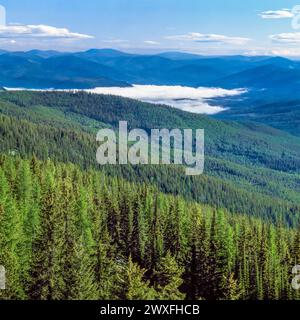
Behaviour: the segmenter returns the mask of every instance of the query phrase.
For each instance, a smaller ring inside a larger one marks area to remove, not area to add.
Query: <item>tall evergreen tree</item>
[[[168,252],[167,252],[166,256],[161,259],[156,268],[154,274],[155,283],[155,287],[158,293],[158,299],[163,300],[182,300],[185,298],[185,294],[180,291],[179,289],[183,282],[182,277],[184,269],[178,265],[175,258]]]
[[[41,213],[40,219],[42,227],[37,238],[33,244],[33,249],[34,255],[31,268],[31,285],[29,291],[29,297],[32,299],[44,300],[61,299],[64,297],[65,286],[62,273],[61,264],[61,257],[63,250],[63,245],[64,223],[63,218],[58,210],[56,205],[58,201],[57,188],[53,172],[53,167],[49,164],[46,174],[44,186],[42,194]]]
[[[130,255],[125,272],[125,276],[123,280],[122,294],[121,298],[125,300],[155,300],[156,293],[154,289],[150,287],[149,281],[145,281],[144,279],[145,270],[140,268],[137,264],[133,262]]]

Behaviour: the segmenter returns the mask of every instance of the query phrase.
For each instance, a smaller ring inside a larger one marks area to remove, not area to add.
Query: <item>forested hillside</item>
[[[287,95],[286,99],[281,98],[276,100],[273,95],[268,99],[262,100],[252,103],[240,108],[240,106],[236,106],[229,110],[225,113],[220,115],[220,118],[226,119],[237,120],[241,120],[248,119],[259,123],[263,123],[285,131],[297,136],[300,136],[300,111],[299,107],[300,103],[299,99],[297,99],[292,95]]]
[[[7,290],[0,292],[0,299],[202,299],[299,299],[299,293],[291,288],[291,268],[300,261],[300,232],[264,223],[257,219],[230,214],[224,210],[216,210],[210,207],[184,201],[181,197],[167,196],[160,193],[154,188],[143,185],[130,184],[121,179],[111,178],[96,170],[81,171],[77,166],[49,161],[41,162],[34,157],[29,160],[22,160],[18,157],[0,156],[0,262],[7,267]]]
[[[268,127],[252,124],[240,124],[218,121],[199,115],[194,115],[162,106],[156,106],[132,100],[109,96],[92,95],[83,93],[72,94],[68,93],[34,93],[26,92],[8,93],[0,93],[0,109],[3,115],[0,119],[1,152],[18,154],[24,157],[34,154],[41,159],[50,158],[57,161],[77,163],[83,168],[98,167],[95,160],[97,145],[95,141],[96,131],[104,126],[117,129],[118,121],[126,119],[132,128],[138,127],[146,129],[166,127],[173,128],[206,128],[205,145],[206,158],[204,175],[199,177],[186,177],[182,169],[177,166],[127,166],[99,167],[110,175],[123,177],[132,182],[142,182],[157,186],[162,192],[181,195],[188,199],[226,209],[234,213],[243,213],[260,217],[271,222],[284,222],[291,226],[298,226],[299,216],[300,185],[298,175],[300,158],[299,139]]]
[[[4,92],[0,94],[0,263],[7,268],[7,290],[0,292],[0,299],[233,299],[299,299],[299,292],[291,289],[292,269],[300,261],[299,200],[299,139],[272,128],[251,123],[240,124],[215,120],[204,116],[194,115],[163,106],[157,106],[117,97],[72,93]],[[206,132],[206,159],[204,176],[186,177],[182,166],[98,166],[95,159],[97,146],[95,135],[98,129],[105,127],[116,129],[120,120],[127,120],[131,128],[204,128]]]
[[[154,128],[206,129],[206,154],[210,156],[219,156],[227,160],[232,160],[244,165],[255,164],[277,170],[289,172],[300,172],[300,152],[299,143],[300,139],[273,128],[253,123],[245,124],[215,120],[206,116],[189,113],[165,106],[159,106],[130,99],[113,96],[92,94],[81,92],[76,93],[58,92],[28,92],[4,92],[0,93],[1,112],[8,115],[13,115],[19,118],[25,118],[38,123],[52,124],[65,128],[71,120],[74,126],[79,124],[89,131],[95,133],[97,129],[105,124],[114,128],[118,127],[119,121],[127,120],[129,128],[141,128],[148,131]]]

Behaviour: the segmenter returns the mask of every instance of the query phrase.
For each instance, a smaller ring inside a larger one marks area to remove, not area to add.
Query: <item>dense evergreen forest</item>
[[[293,266],[300,263],[299,197],[300,139],[272,128],[252,123],[238,123],[218,121],[201,115],[194,115],[163,106],[157,106],[117,97],[81,93],[27,92],[1,92],[0,97],[0,263],[8,269],[7,290],[0,292],[2,299],[298,299],[300,293],[291,288]],[[131,128],[204,128],[206,132],[206,151],[205,174],[197,177],[186,177],[183,168],[176,166],[97,166],[95,132],[102,127],[117,128],[119,120],[127,120]]]
[[[50,161],[40,162],[34,157],[30,160],[22,160],[18,157],[0,156],[0,263],[8,269],[7,290],[0,292],[2,299],[230,299],[291,299],[299,297],[299,292],[291,289],[292,267],[300,260],[300,232],[264,223],[257,219],[230,214],[224,210],[217,210],[210,207],[184,201],[181,197],[167,196],[148,186],[131,184],[121,179],[109,177],[95,170],[82,171],[75,165],[54,163]]]
[[[234,213],[243,213],[256,216],[271,222],[283,222],[290,226],[298,226],[300,209],[299,205],[300,197],[299,171],[300,153],[300,139],[271,128],[250,123],[242,124],[218,121],[201,115],[195,115],[164,106],[155,106],[133,100],[110,96],[95,95],[83,93],[35,92],[2,92],[0,96],[0,123],[0,152],[5,153],[15,153],[25,157],[35,154],[40,159],[76,163],[83,168],[96,167],[113,176],[123,177],[132,182],[141,182],[154,185],[163,192],[182,196],[186,199],[208,204],[221,208],[225,208]],[[97,148],[95,141],[96,130],[105,127],[117,128],[118,121],[127,119],[130,127],[138,127],[146,129],[166,127],[171,128],[205,128],[205,168],[204,175],[197,177],[186,177],[179,166],[129,166],[97,167],[95,156]]]

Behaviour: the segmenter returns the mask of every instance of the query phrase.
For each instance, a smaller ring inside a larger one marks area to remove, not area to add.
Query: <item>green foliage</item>
[[[110,175],[122,177],[132,182],[156,185],[161,192],[183,196],[186,199],[208,204],[221,208],[225,208],[234,213],[241,213],[256,216],[273,223],[282,222],[292,226],[297,226],[299,222],[299,212],[300,189],[298,178],[300,155],[298,151],[299,139],[271,128],[252,124],[241,124],[218,121],[201,115],[194,115],[170,108],[152,105],[128,99],[110,96],[94,95],[84,93],[32,92],[5,92],[0,94],[0,130],[0,149],[1,153],[18,154],[25,158],[34,154],[40,159],[75,163],[84,168],[97,167],[95,159],[96,150],[95,131],[105,126],[116,129],[119,120],[127,119],[131,127],[139,127],[148,130],[162,127],[177,128],[204,128],[206,149],[205,174],[199,177],[184,177],[183,168],[176,166],[109,166],[99,168]]]
[[[133,263],[132,259],[130,256],[125,272],[125,276],[123,280],[122,297],[120,297],[124,300],[154,300],[156,296],[155,289],[150,287],[149,281],[144,280],[146,270],[140,268],[138,264]]]
[[[184,273],[184,268],[179,266],[178,265],[174,257],[171,256],[170,252],[167,252],[166,256],[161,259],[157,267],[154,272],[154,277],[156,285],[156,289],[158,293],[158,298],[161,300],[184,300],[185,296],[179,289],[183,282],[182,277],[183,271]]]
[[[299,262],[299,232],[279,226],[270,225],[257,219],[230,213],[203,205],[187,202],[181,198],[162,194],[150,186],[129,183],[121,179],[108,176],[96,170],[81,171],[78,167],[71,164],[54,163],[50,161],[40,162],[33,157],[31,161],[9,156],[0,156],[0,263],[5,266],[8,274],[7,290],[1,292],[1,299],[90,299],[230,299],[299,299],[299,293],[291,288],[290,275],[292,267]],[[25,184],[32,191],[28,194],[22,188]],[[34,217],[30,223],[30,216]]]
[[[300,232],[292,228],[299,225],[299,173],[300,155],[298,149],[299,139],[267,127],[218,121],[168,108],[115,97],[84,94],[58,93],[5,92],[0,94],[0,201],[0,264],[6,267],[8,289],[0,292],[0,299],[91,299],[242,299],[299,299],[299,293],[291,289],[291,268],[299,262]],[[99,169],[95,162],[96,146],[94,132],[105,125],[115,129],[119,120],[128,119],[131,127],[149,128],[205,128],[207,157],[205,175],[197,177],[185,177],[183,168],[175,166],[107,166]]]

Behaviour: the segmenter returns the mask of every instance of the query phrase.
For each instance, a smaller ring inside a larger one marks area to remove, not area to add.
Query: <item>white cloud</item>
[[[139,100],[156,104],[165,104],[185,111],[202,114],[215,114],[225,110],[222,106],[218,106],[210,105],[207,99],[218,98],[216,97],[238,96],[247,91],[243,89],[227,90],[220,88],[209,88],[201,87],[197,88],[178,86],[166,86],[144,85],[135,85],[132,87],[127,87],[123,88],[119,87],[101,87],[85,91],[98,94],[110,94]]]
[[[277,48],[279,49],[274,49],[270,51],[272,55],[278,56],[291,57],[300,57],[300,48]]]
[[[284,33],[272,35],[268,36],[272,39],[272,41],[279,43],[292,44],[299,44],[300,42],[300,32],[296,32],[294,33]]]
[[[31,25],[13,24],[8,25],[4,25],[0,26],[0,38],[26,38],[59,39],[69,39],[71,40],[90,39],[94,37],[89,35],[79,33],[75,33],[70,31],[66,28],[59,28],[51,26],[45,25]]]
[[[160,43],[156,41],[148,40],[144,41],[145,44],[152,45],[159,45]]]
[[[294,14],[291,9],[283,9],[279,10],[273,10],[265,11],[259,14],[263,19],[276,19],[293,18],[294,16]]]
[[[243,45],[251,41],[251,39],[243,37],[232,37],[223,35],[215,34],[203,34],[194,32],[190,32],[190,33],[182,35],[179,35],[164,37],[169,40],[184,41],[190,41],[202,43],[219,43],[235,45]]]
[[[100,87],[93,89],[80,90],[76,89],[68,90],[63,89],[59,90],[50,89],[46,90],[36,89],[12,88],[5,88],[6,90],[11,91],[25,90],[32,91],[52,91],[75,92],[84,91],[95,94],[115,95],[139,100],[144,102],[148,102],[154,104],[164,104],[188,112],[199,114],[217,114],[227,109],[217,105],[211,105],[207,100],[209,99],[234,96],[239,96],[248,91],[245,89],[237,89],[229,90],[218,88],[201,87],[197,88],[178,86],[167,86],[145,85],[134,85],[131,87]]]
[[[300,48],[294,47],[281,47],[267,48],[264,47],[260,48],[255,48],[251,50],[243,52],[242,54],[248,56],[278,56],[294,58],[296,57],[300,57]]]
[[[299,58],[300,56],[300,49],[298,46],[288,47],[287,46],[283,47],[277,46],[268,48],[264,47],[259,47],[251,49],[252,50],[242,52],[243,55],[250,56],[278,56],[290,58]]]

